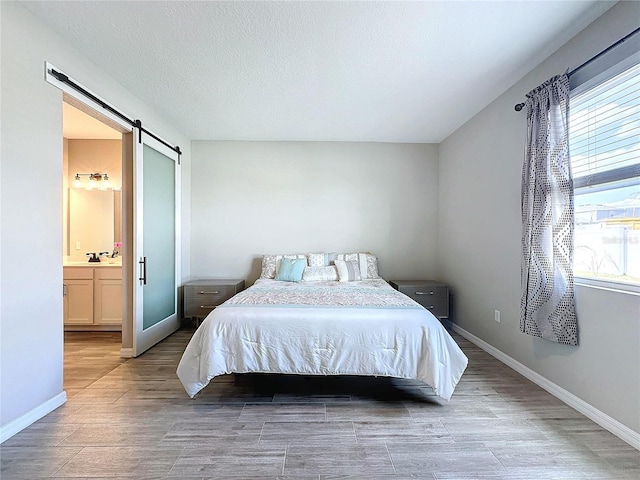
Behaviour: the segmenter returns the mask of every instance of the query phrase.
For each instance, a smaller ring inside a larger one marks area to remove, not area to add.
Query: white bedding
[[[260,279],[252,286],[213,310],[197,330],[187,346],[176,372],[189,396],[193,397],[216,376],[228,373],[270,373],[324,375],[366,375],[417,379],[431,386],[437,395],[448,400],[467,365],[467,358],[437,319],[427,310],[380,279],[351,282],[303,282],[297,283]]]

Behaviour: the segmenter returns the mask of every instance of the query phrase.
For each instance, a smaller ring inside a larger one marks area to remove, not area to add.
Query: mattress
[[[365,375],[415,379],[430,385],[439,397],[449,400],[467,365],[467,358],[440,322],[426,309],[405,295],[395,290],[382,279],[373,279],[351,282],[324,281],[316,282],[284,282],[261,278],[248,289],[239,293],[212,311],[196,331],[187,346],[176,371],[188,395],[193,397],[216,376],[231,373],[270,373],[316,375]]]

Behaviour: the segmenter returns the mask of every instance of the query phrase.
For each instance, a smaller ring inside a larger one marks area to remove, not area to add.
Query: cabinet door
[[[97,279],[95,282],[95,324],[122,325],[122,281],[118,279]]]
[[[65,285],[64,308],[64,324],[73,325],[90,325],[94,323],[93,297],[94,297],[93,279],[67,279],[63,281]]]

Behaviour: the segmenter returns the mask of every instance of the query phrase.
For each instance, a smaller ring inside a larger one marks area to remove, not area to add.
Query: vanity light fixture
[[[87,190],[97,189],[102,190],[106,190],[110,188],[110,184],[108,174],[104,173],[76,173],[73,184],[74,188],[83,188],[83,184],[81,181],[81,176],[89,176],[89,181],[86,187]]]

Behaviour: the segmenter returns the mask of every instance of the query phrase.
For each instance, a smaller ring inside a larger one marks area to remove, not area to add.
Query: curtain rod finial
[[[515,108],[515,111],[520,111],[524,108],[525,104],[523,101],[522,103],[516,104],[514,108]]]

